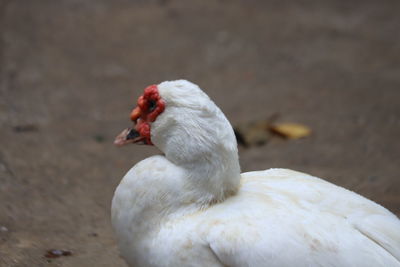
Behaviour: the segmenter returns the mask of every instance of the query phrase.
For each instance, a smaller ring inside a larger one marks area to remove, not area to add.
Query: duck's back
[[[182,255],[213,255],[221,265],[226,266],[367,266],[400,266],[400,223],[397,217],[381,206],[359,195],[315,177],[302,173],[284,169],[272,169],[265,171],[242,173],[242,185],[237,195],[209,208],[166,223],[159,233],[171,245],[178,245],[174,249]],[[201,266],[201,262],[192,257],[190,266]]]

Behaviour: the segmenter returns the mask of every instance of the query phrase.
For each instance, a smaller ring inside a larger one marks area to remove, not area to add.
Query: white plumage
[[[166,155],[150,157],[136,164],[125,176],[116,190],[112,204],[112,219],[122,255],[130,266],[274,266],[278,267],[293,266],[299,267],[328,266],[352,267],[383,266],[400,266],[400,222],[397,217],[381,206],[357,194],[307,174],[285,169],[274,169],[240,174],[236,140],[231,126],[219,108],[195,85],[186,80],[159,83],[157,89],[165,104],[165,109],[151,124],[151,141]]]

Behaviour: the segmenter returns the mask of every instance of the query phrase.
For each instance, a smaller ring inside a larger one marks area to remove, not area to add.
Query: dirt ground
[[[291,121],[305,124],[312,128],[314,134],[308,138],[292,141],[274,138],[265,146],[239,150],[243,172],[284,166],[318,176],[355,191],[380,203],[400,215],[400,180],[398,176],[400,153],[400,15],[400,0],[337,1],[235,0],[206,1],[162,0],[157,1],[121,0],[106,1],[62,0],[12,1],[0,0],[0,262],[1,266],[126,266],[119,256],[110,223],[110,202],[115,188],[126,171],[139,160],[158,152],[155,148],[142,146],[117,148],[112,145],[113,137],[129,124],[129,112],[145,86],[165,80],[185,78],[199,84],[215,101],[234,124],[267,117],[274,113],[280,113],[279,121]],[[52,259],[44,258],[46,251],[54,248],[72,251],[71,256]]]

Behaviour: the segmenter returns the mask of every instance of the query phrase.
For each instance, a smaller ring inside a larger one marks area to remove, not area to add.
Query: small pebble
[[[105,141],[105,137],[103,135],[99,134],[95,135],[93,137],[95,141],[99,143],[103,143]]]
[[[4,226],[0,226],[0,232],[8,232],[8,228]]]
[[[38,131],[38,126],[34,124],[27,124],[23,125],[18,125],[13,127],[14,132],[34,132]]]
[[[57,258],[63,256],[71,256],[72,254],[72,252],[71,251],[55,249],[50,249],[52,250],[48,250],[45,255],[46,258]]]

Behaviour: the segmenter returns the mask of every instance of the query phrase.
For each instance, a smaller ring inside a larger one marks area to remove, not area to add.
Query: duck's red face
[[[126,129],[119,134],[115,139],[114,144],[121,146],[130,143],[141,143],[145,144],[152,145],[151,138],[151,123],[155,121],[160,114],[164,111],[165,107],[165,103],[162,99],[158,91],[157,85],[152,85],[147,87],[144,91],[143,95],[138,98],[137,106],[132,111],[130,115],[131,120],[135,123],[135,127]]]

